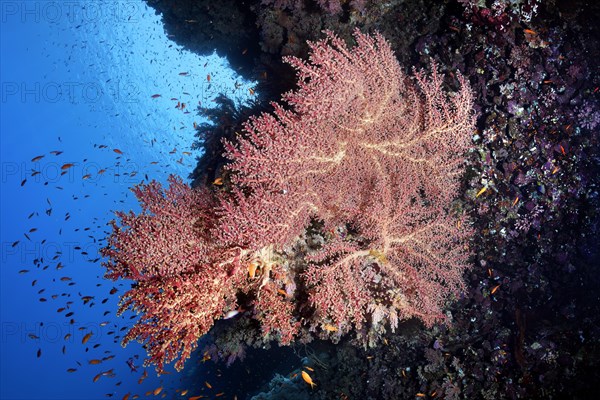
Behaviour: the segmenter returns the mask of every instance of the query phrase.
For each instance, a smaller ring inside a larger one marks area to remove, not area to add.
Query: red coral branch
[[[224,142],[231,180],[227,189],[215,194],[206,189],[193,190],[174,177],[166,191],[156,182],[133,189],[142,206],[141,214],[119,213],[120,223],[112,222],[113,231],[103,254],[109,258],[107,278],[127,278],[138,282],[124,297],[120,311],[131,308],[143,314],[124,342],[137,339],[147,343],[150,357],[161,371],[164,363],[179,358],[176,368],[181,368],[199,337],[208,331],[216,319],[236,307],[236,294],[243,292],[253,310],[249,313],[261,323],[263,335],[289,344],[302,327],[338,338],[343,333],[368,329],[368,340],[382,333],[386,324],[395,330],[399,319],[418,317],[428,326],[442,319],[444,302],[463,288],[462,272],[467,268],[469,225],[449,209],[456,192],[473,125],[472,95],[464,79],[458,74],[459,92],[447,93],[443,88],[443,78],[434,66],[431,75],[420,71],[408,78],[402,71],[387,41],[380,35],[368,36],[356,31],[353,49],[329,31],[324,40],[311,44],[310,60],[286,59],[298,72],[298,89],[284,95],[285,107],[274,103],[275,112],[251,118],[235,142]],[[319,250],[285,258],[285,253],[303,240],[310,223],[320,220],[322,245]]]

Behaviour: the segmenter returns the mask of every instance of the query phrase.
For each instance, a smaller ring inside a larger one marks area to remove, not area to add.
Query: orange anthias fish
[[[82,344],[84,344],[88,342],[92,335],[91,331],[90,333],[88,333],[84,336],[82,340]]]
[[[301,375],[304,381],[312,387],[310,388],[314,388],[316,385],[313,381],[311,377],[307,372],[303,371],[302,371]]]
[[[249,276],[250,278],[254,278],[258,267],[258,263],[254,262],[253,262],[248,265],[248,270]]]

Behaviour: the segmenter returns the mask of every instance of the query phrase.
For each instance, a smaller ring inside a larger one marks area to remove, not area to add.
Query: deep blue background
[[[227,62],[215,56],[199,57],[179,48],[166,37],[159,17],[141,1],[110,1],[1,1],[1,9],[1,305],[1,398],[79,399],[105,398],[108,393],[119,399],[127,393],[142,395],[162,385],[172,397],[182,375],[175,373],[157,378],[153,368],[148,368],[149,377],[138,385],[143,367],[132,373],[125,361],[139,354],[136,365],[141,365],[146,352],[136,343],[120,347],[121,328],[131,325],[130,315],[116,318],[117,296],[108,294],[114,286],[121,295],[130,284],[103,280],[104,269],[96,260],[114,210],[138,209],[129,188],[145,179],[164,181],[170,173],[186,177],[194,167],[197,152],[187,156],[193,139],[193,122],[203,122],[195,111],[199,103],[210,108],[212,99],[221,91],[243,102],[250,86],[228,69]],[[93,376],[114,368],[114,377],[103,376],[94,384]],[[91,366],[88,361],[114,355],[113,359]],[[174,108],[178,101],[185,102],[190,113]],[[74,166],[61,176],[61,165],[73,162]],[[82,344],[84,334],[94,333],[88,343]],[[81,296],[95,296],[86,306]],[[33,157],[44,155],[34,163]]]

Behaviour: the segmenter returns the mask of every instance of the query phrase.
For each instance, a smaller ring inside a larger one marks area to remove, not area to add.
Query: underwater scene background
[[[0,395],[1,399],[200,398],[253,399],[564,399],[594,399],[600,359],[600,256],[598,203],[600,106],[600,4],[583,0],[414,0],[253,0],[1,1],[1,350]]]

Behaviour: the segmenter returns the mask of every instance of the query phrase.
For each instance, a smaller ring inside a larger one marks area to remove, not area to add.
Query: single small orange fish
[[[222,177],[217,177],[219,178],[216,178],[213,182],[214,185],[221,185],[223,184]]]
[[[499,284],[494,287],[492,289],[490,293],[493,294],[496,292],[501,285],[502,284]]]
[[[564,156],[566,153],[564,147],[561,145],[559,145],[562,153]]]
[[[44,155],[39,155],[41,156],[37,156],[32,159],[31,162],[36,162],[42,159],[43,157],[44,159]]]
[[[113,149],[114,152],[118,154],[122,155],[123,153],[120,149],[116,148],[117,149]]]
[[[248,89],[250,95],[254,95],[255,93],[253,89],[251,88]]]
[[[207,74],[207,81],[210,82],[211,80],[211,75],[209,74]]]
[[[306,366],[305,368],[310,371],[313,372],[314,372],[314,369],[310,367]]]
[[[207,388],[212,389],[212,386],[209,382],[205,381],[205,384]]]
[[[93,359],[88,361],[88,363],[91,365],[96,365],[102,363],[102,360],[97,359]]]
[[[476,198],[477,198],[481,195],[487,191],[487,187],[482,187],[484,188],[480,189],[478,193],[476,194]]]
[[[84,336],[82,340],[82,344],[83,344],[87,343],[92,336],[92,332],[91,332],[89,333],[88,333]]]
[[[161,387],[157,387],[159,388],[154,389],[153,393],[155,396],[161,393],[163,389],[162,385]]]
[[[61,166],[61,170],[63,170],[63,171],[68,169],[74,166],[74,164],[72,163],[66,163]]]
[[[248,266],[248,270],[249,276],[251,279],[255,277],[257,268],[258,268],[258,263],[254,262],[251,262]]]
[[[512,205],[513,206],[514,206],[518,203],[519,199],[518,195],[513,202]]]
[[[277,292],[285,297],[287,297],[287,293],[286,291],[282,289],[278,289]]]
[[[307,372],[303,371],[302,371],[301,375],[304,381],[311,386],[311,389],[315,387],[316,385],[313,381],[311,377]]]
[[[418,393],[417,392],[416,397],[426,397],[426,394],[422,393]]]

